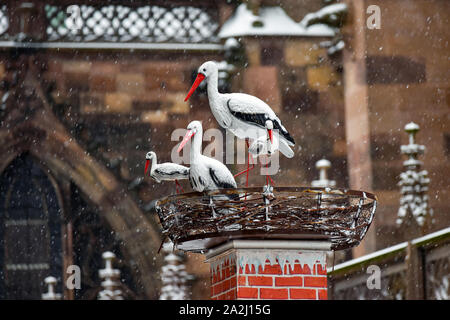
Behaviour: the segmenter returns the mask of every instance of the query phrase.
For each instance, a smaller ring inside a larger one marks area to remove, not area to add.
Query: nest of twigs
[[[323,239],[331,242],[333,250],[345,249],[358,245],[365,235],[373,219],[376,208],[377,197],[370,193],[360,191],[337,189],[301,187],[275,187],[271,190],[264,190],[260,187],[253,188],[225,189],[204,193],[195,192],[169,196],[156,201],[155,208],[160,220],[163,230],[163,234],[167,235],[178,248],[187,251],[201,252],[219,243],[231,238],[312,239]]]

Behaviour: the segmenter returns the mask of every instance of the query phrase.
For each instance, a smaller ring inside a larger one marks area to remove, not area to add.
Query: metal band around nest
[[[375,195],[368,192],[352,190],[309,187],[274,187],[272,192],[264,192],[262,187],[223,189],[203,193],[195,192],[168,196],[156,201],[155,208],[165,234],[176,244],[178,249],[196,252],[200,252],[231,239],[311,239],[331,241],[333,250],[340,250],[358,245],[365,235],[374,217],[377,200]]]

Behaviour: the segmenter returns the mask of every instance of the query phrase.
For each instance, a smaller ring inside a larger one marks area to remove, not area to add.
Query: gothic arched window
[[[44,278],[51,275],[58,279],[57,292],[62,292],[61,282],[63,266],[61,228],[61,210],[55,190],[49,178],[38,164],[28,154],[24,154],[14,160],[0,176],[0,299],[40,299],[42,294],[46,289],[43,282]]]

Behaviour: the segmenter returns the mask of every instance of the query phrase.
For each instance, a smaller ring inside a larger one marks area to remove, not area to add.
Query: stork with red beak
[[[147,173],[151,160],[152,162],[151,167],[149,175],[157,182],[159,183],[162,181],[175,181],[176,187],[176,192],[178,193],[183,190],[178,180],[188,179],[189,175],[190,168],[178,164],[167,162],[158,164],[157,159],[156,152],[151,151],[146,154],[145,174]]]
[[[278,131],[279,140],[278,145],[278,150],[289,158],[293,157],[294,153],[291,147],[295,145],[294,140],[282,124],[281,121],[270,107],[270,106],[258,98],[247,94],[237,93],[221,94],[218,90],[218,68],[216,62],[208,61],[203,64],[199,67],[197,76],[185,99],[187,101],[203,80],[206,81],[208,97],[211,110],[219,125],[228,130],[241,139],[248,139],[255,140],[261,137],[268,135],[272,143],[273,141],[273,130]],[[272,129],[266,129],[266,125],[267,121],[272,122]]]
[[[179,153],[191,138],[193,139],[190,152],[190,161],[189,180],[192,188],[196,191],[200,192],[226,188],[236,188],[237,185],[232,174],[224,164],[215,159],[204,156],[201,152],[203,131],[201,122],[197,121],[192,121],[187,128],[188,130],[184,138],[177,149]]]

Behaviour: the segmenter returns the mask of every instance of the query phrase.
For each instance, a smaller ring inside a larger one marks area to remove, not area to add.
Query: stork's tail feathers
[[[240,199],[240,195],[238,194],[229,194],[227,195],[230,200],[239,201]]]
[[[279,144],[279,150],[282,154],[288,158],[292,158],[294,156],[294,152],[290,147],[287,142],[283,139],[280,139]]]

